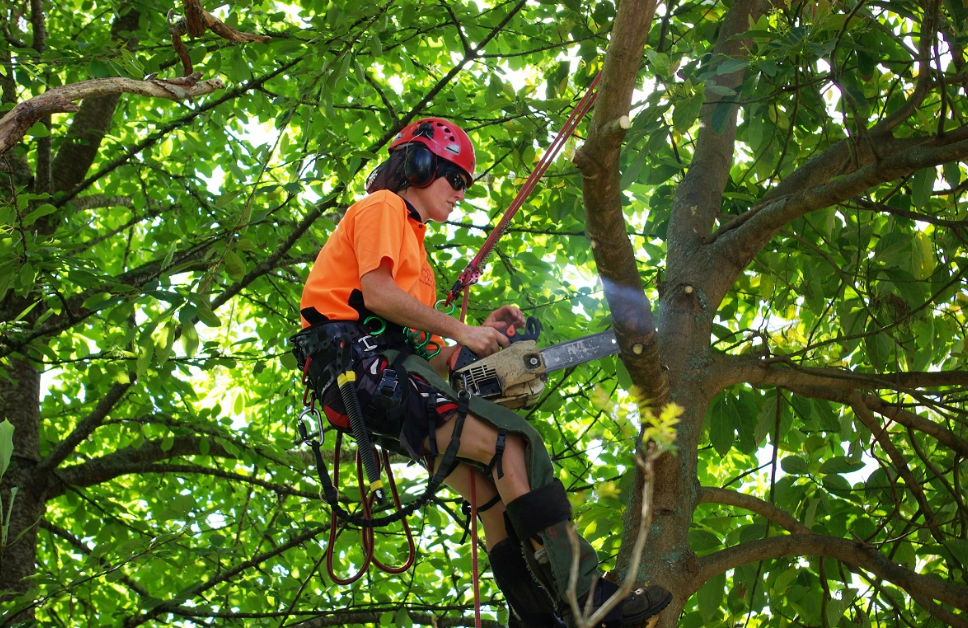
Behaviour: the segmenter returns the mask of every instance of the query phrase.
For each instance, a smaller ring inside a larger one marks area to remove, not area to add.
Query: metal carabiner
[[[304,419],[307,415],[314,415],[318,432],[319,439],[319,443],[322,444],[324,440],[324,434],[321,414],[314,404],[304,409],[299,415],[297,419],[297,429],[302,439],[302,444],[306,444],[310,443],[312,435],[308,433],[305,426]]]
[[[422,349],[431,341],[431,335],[427,332],[418,330],[410,329],[407,333],[408,342],[416,349]]]

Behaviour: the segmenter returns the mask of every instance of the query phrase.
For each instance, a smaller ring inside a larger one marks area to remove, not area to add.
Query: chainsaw
[[[548,373],[598,359],[618,352],[619,348],[613,331],[606,331],[539,349],[537,343],[541,325],[535,317],[529,317],[522,332],[511,327],[505,332],[511,343],[509,347],[484,358],[480,358],[464,346],[455,355],[452,364],[451,385],[458,391],[465,390],[470,393],[511,409],[528,407],[536,403],[544,389]]]

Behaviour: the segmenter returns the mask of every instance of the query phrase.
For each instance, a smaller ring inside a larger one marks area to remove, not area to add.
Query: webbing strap
[[[458,400],[458,412],[454,420],[454,428],[450,442],[443,455],[441,463],[430,479],[424,493],[395,512],[384,517],[372,518],[364,514],[351,513],[345,510],[339,502],[339,495],[327,470],[321,452],[321,443],[316,438],[310,438],[301,423],[299,429],[304,439],[312,448],[317,468],[317,473],[322,484],[321,498],[331,507],[334,516],[346,522],[365,528],[383,527],[407,517],[432,499],[447,477],[457,465],[457,456],[460,444],[460,436],[468,410],[470,398],[466,391],[461,391]]]
[[[470,492],[471,516],[470,520],[471,538],[472,570],[472,584],[474,603],[474,608],[475,628],[481,628],[480,584],[479,579],[478,550],[477,510],[476,499],[476,488],[475,471],[470,471]]]

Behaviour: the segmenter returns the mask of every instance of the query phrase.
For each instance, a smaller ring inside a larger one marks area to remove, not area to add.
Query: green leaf
[[[709,435],[710,441],[715,449],[721,456],[725,456],[731,449],[734,441],[736,429],[739,423],[739,418],[734,404],[730,403],[724,395],[720,395],[714,401],[710,408],[708,417],[709,423]]]
[[[404,607],[401,606],[394,615],[394,624],[399,628],[410,628],[414,625],[412,620]]]
[[[36,138],[43,138],[48,137],[51,135],[50,131],[46,125],[42,122],[36,122],[27,130],[26,135]]]
[[[0,426],[0,479],[9,467],[12,456],[13,450],[13,438],[14,426],[8,419],[4,419]]]
[[[155,357],[158,365],[163,365],[168,359],[172,350],[177,332],[177,325],[172,321],[165,325],[161,339],[161,344],[156,345],[155,350]]]
[[[802,457],[794,455],[788,455],[781,459],[780,465],[784,472],[794,475],[804,475],[808,473],[808,466],[806,461]]]
[[[106,63],[100,59],[93,59],[90,63],[89,68],[90,78],[96,79],[101,78],[107,78],[115,75],[111,67]]]
[[[246,270],[246,265],[239,255],[230,249],[225,252],[225,265],[226,271],[230,278],[236,281],[240,280],[244,277]]]
[[[711,117],[711,127],[714,132],[718,134],[722,134],[732,119],[733,113],[733,106],[731,103],[721,102],[716,104]]]
[[[722,63],[716,68],[715,73],[716,75],[731,74],[745,69],[749,65],[749,61],[738,59],[728,59]]]
[[[721,549],[723,548],[723,540],[718,536],[708,531],[699,529],[691,529],[688,534],[690,548],[694,551],[698,553]]]
[[[24,226],[28,227],[34,224],[39,219],[58,211],[58,208],[51,204],[42,204],[24,217],[23,222]]]
[[[968,565],[968,542],[963,539],[951,538],[953,539],[945,539],[943,542],[944,547],[951,553],[955,564],[961,565],[963,570],[965,565]]]
[[[725,589],[726,585],[725,574],[721,573],[706,581],[699,591],[697,595],[699,611],[704,621],[708,624],[721,617],[722,613],[721,609],[725,598]]]
[[[155,350],[155,346],[151,331],[147,330],[142,334],[135,366],[136,375],[140,379],[144,376],[150,363],[154,356]]]
[[[717,96],[732,98],[736,96],[736,92],[731,88],[713,83],[707,83],[706,88],[707,92],[711,93]]]
[[[911,183],[912,191],[912,202],[915,208],[920,209],[924,207],[928,202],[932,194],[936,177],[936,168],[923,168],[917,171],[914,176]]]
[[[835,456],[835,457],[825,460],[818,469],[818,473],[823,474],[834,474],[851,473],[862,469],[867,465],[862,461],[853,461],[846,457],[842,456]]]
[[[221,326],[221,321],[217,315],[213,312],[208,303],[202,301],[197,303],[197,314],[200,321],[209,327],[216,328]]]
[[[199,344],[199,337],[194,325],[190,319],[181,326],[181,340],[184,353],[188,357],[194,357],[197,351]]]

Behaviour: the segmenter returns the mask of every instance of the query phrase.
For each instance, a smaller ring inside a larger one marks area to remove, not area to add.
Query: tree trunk
[[[36,543],[38,523],[45,511],[45,482],[35,476],[33,470],[40,458],[39,444],[40,424],[39,400],[40,396],[40,371],[25,358],[18,356],[10,359],[0,374],[0,416],[6,417],[14,426],[13,442],[14,448],[11,464],[0,486],[5,511],[9,506],[12,487],[18,489],[13,506],[7,543],[0,551],[0,590],[21,594],[29,589],[28,578],[36,572]],[[25,620],[34,617],[31,610],[18,619]],[[13,596],[0,596],[0,602]]]

